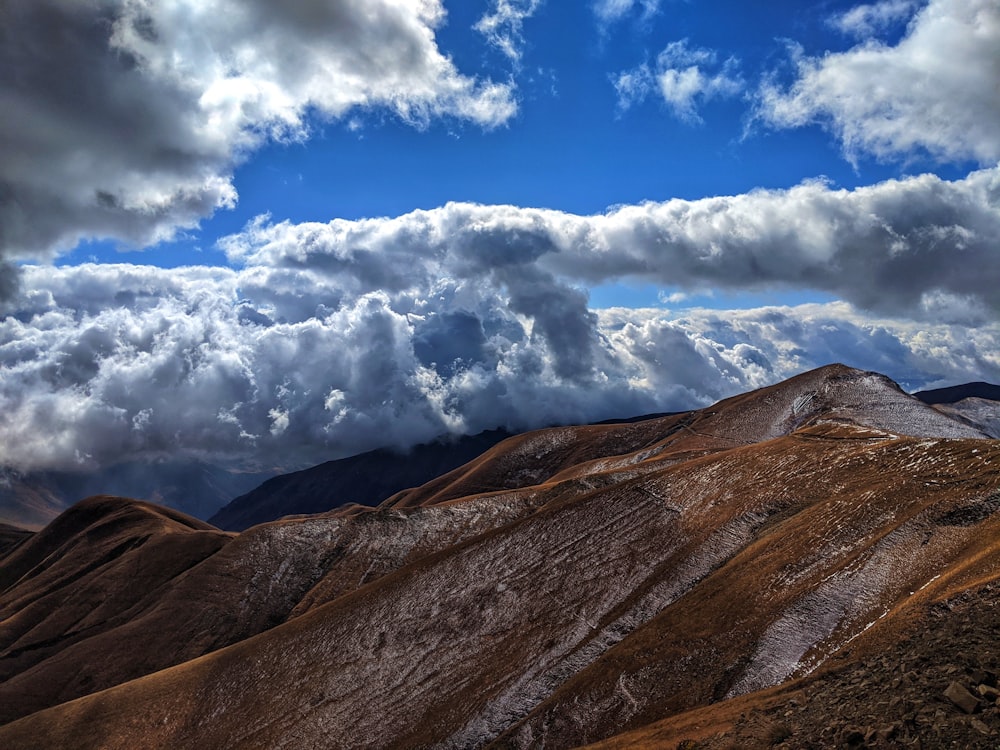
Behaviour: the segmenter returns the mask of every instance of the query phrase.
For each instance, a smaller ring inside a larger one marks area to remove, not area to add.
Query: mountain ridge
[[[878,634],[890,639],[924,616],[927,602],[1000,577],[1000,442],[902,392],[884,376],[832,365],[704,409],[633,424],[556,428],[507,439],[448,475],[379,504],[262,524],[238,535],[198,528],[219,549],[183,570],[93,641],[79,640],[0,684],[0,702],[23,716],[0,728],[0,743],[31,749],[73,741],[79,747],[149,746],[307,746],[572,747],[752,695],[833,663]],[[42,601],[25,570],[0,595],[0,617],[10,593]],[[78,588],[67,567],[48,596],[73,601]],[[49,673],[79,675],[74,693],[45,687],[59,681]],[[56,631],[60,608],[50,597],[49,610],[34,617]],[[192,647],[177,660],[167,630]],[[146,665],[135,663],[140,634],[147,638]],[[0,667],[12,658],[0,624]],[[107,663],[127,666],[129,683],[108,672]],[[23,705],[26,692],[43,698],[51,708]],[[66,559],[48,552],[53,573]],[[102,692],[86,692],[86,675]]]

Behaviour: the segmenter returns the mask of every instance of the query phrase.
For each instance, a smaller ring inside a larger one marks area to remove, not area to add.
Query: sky
[[[833,361],[883,372],[912,390],[1000,376],[1000,0],[785,1],[580,0],[13,0],[0,5],[0,466],[13,470],[93,470],[122,462],[184,457],[236,469],[292,469],[382,446],[404,447],[445,434],[528,428],[698,407]]]

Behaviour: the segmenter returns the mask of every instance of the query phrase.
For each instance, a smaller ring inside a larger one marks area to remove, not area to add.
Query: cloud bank
[[[237,267],[169,270],[129,265],[25,268],[23,290],[6,304],[0,328],[0,432],[0,464],[22,469],[87,467],[146,457],[187,456],[230,466],[301,466],[387,444],[406,446],[448,432],[474,432],[500,425],[515,429],[698,406],[835,360],[882,371],[913,386],[1000,377],[1000,295],[993,281],[1000,272],[1000,170],[992,168],[951,183],[926,175],[846,192],[815,181],[784,191],[759,191],[739,196],[627,206],[594,217],[503,206],[455,204],[393,218],[297,225],[259,220],[224,245]],[[583,285],[638,277],[681,290],[805,287],[830,291],[845,302],[741,311],[590,310]]]
[[[797,78],[788,89],[770,81],[761,88],[757,116],[774,127],[798,127],[818,122],[831,130],[852,160],[864,152],[886,160],[922,153],[942,161],[974,160],[986,166],[1000,160],[1000,89],[996,84],[1000,63],[1000,7],[995,0],[931,0],[910,22],[904,37],[892,47],[871,36],[893,20],[904,17],[911,3],[887,2],[861,6],[833,20],[842,27],[866,37],[863,43],[845,52],[809,57],[797,52]]]
[[[0,252],[9,257],[47,258],[90,237],[115,238],[129,245],[144,246],[169,238],[220,208],[232,206],[237,197],[232,181],[233,168],[265,140],[305,138],[309,117],[338,118],[355,109],[388,111],[419,127],[436,118],[455,118],[489,128],[506,122],[517,110],[511,85],[464,76],[436,45],[435,30],[446,17],[440,0],[371,0],[343,2],[236,0],[94,0],[89,2],[39,0],[0,4],[0,140],[4,145],[0,169]]]

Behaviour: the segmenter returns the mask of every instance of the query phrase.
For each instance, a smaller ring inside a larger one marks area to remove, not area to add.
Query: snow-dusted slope
[[[944,404],[934,407],[940,412],[950,417],[962,420],[995,439],[1000,439],[1000,402],[992,400],[971,397],[949,404]]]

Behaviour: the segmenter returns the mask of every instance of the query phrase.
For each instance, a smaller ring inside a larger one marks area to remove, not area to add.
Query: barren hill
[[[385,448],[328,462],[303,470],[273,477],[254,489],[234,499],[208,520],[222,529],[241,531],[257,524],[278,519],[283,516],[321,513],[352,504],[374,505],[399,490],[421,484],[472,459],[507,437],[510,433],[500,430],[492,430],[472,436],[465,436],[452,441],[438,441],[417,446],[405,454]]]
[[[561,428],[511,438],[449,474],[369,508],[263,524],[234,537],[172,517],[150,526],[151,506],[96,499],[72,510],[0,562],[0,665],[9,670],[0,698],[13,722],[0,728],[0,747],[571,747],[606,739],[613,746],[726,740],[811,746],[813,726],[793,711],[802,678],[849,703],[851,685],[835,683],[844,670],[864,669],[870,686],[893,673],[927,620],[960,595],[977,596],[993,607],[1000,561],[1000,445],[969,424],[933,409],[878,375],[833,365],[695,412],[632,424]],[[168,542],[189,552],[170,574],[143,586],[143,597],[120,585],[122,570],[161,567],[149,541]],[[986,730],[941,719],[927,738],[985,743],[1000,726],[1000,717],[987,711],[977,719]],[[920,736],[913,705],[885,706],[886,727],[900,714],[896,737]],[[90,615],[102,586],[121,604]],[[771,735],[775,706],[794,712]],[[740,719],[740,712],[764,712],[767,724]]]

